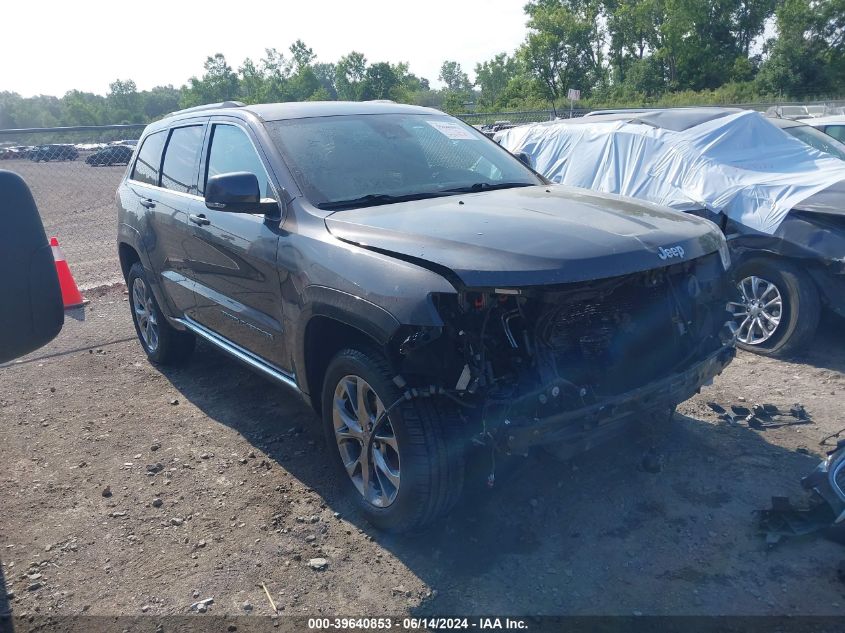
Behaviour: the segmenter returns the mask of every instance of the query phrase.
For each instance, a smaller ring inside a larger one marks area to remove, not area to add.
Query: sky
[[[474,65],[504,51],[512,53],[525,38],[524,0],[427,0],[421,3],[404,0],[277,0],[273,2],[238,0],[148,0],[129,2],[118,0],[5,0],[3,22],[16,27],[1,30],[0,41],[0,91],[13,91],[25,96],[43,94],[60,96],[73,89],[105,95],[111,82],[118,78],[134,80],[140,90],[170,84],[179,87],[192,75],[201,76],[206,57],[221,52],[235,71],[247,56],[257,61],[270,46],[286,53],[292,42],[300,38],[317,54],[317,61],[332,62],[353,50],[362,52],[369,62],[408,62],[412,73],[430,80],[434,88],[443,85],[436,80],[443,60],[458,61],[472,80]]]

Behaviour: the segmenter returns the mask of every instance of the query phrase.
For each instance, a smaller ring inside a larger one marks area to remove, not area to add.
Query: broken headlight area
[[[552,287],[498,288],[435,296],[435,304],[445,324],[442,328],[417,329],[404,334],[399,347],[401,373],[411,384],[436,385],[475,408],[483,435],[504,445],[516,428],[529,427],[568,412],[596,409],[623,396],[681,374],[733,344],[726,305],[727,289],[718,252],[709,256],[663,268],[609,279]],[[644,410],[673,406],[687,397],[688,383],[679,391],[667,387],[654,399],[642,402]],[[696,382],[693,392],[713,375],[694,374],[686,380]],[[717,373],[731,359],[727,356],[713,371]],[[672,394],[685,392],[676,403]]]

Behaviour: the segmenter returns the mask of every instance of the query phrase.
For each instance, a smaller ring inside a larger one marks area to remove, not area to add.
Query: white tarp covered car
[[[661,110],[620,111],[513,128],[498,133],[494,139],[513,154],[526,154],[536,170],[555,183],[634,197],[706,217],[720,225],[729,240],[735,260],[734,272],[741,294],[734,307],[740,345],[763,354],[784,355],[802,348],[815,331],[821,307],[826,305],[845,317],[845,162],[814,149],[783,132],[760,113],[730,108],[682,108]]]
[[[703,209],[723,214],[751,228],[769,234],[774,233],[789,211],[802,201],[845,178],[845,163],[810,148],[779,130],[761,114],[751,111],[716,108],[694,108],[607,115],[517,127],[497,133],[496,140],[512,153],[525,153],[531,158],[533,167],[553,182],[639,198],[684,211]]]

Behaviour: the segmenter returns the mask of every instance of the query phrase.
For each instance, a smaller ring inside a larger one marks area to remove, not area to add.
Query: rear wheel
[[[787,356],[794,353],[810,342],[817,328],[821,310],[819,294],[811,277],[789,261],[754,257],[739,265],[735,273],[735,279],[739,293],[737,299],[728,304],[738,328],[737,339],[739,347],[759,354],[773,356]]]
[[[461,421],[452,405],[433,399],[400,400],[401,394],[392,381],[392,373],[386,360],[374,350],[345,349],[336,355],[327,368],[322,397],[323,424],[327,443],[339,470],[358,506],[369,521],[381,529],[398,532],[416,529],[432,522],[455,505],[463,489],[464,447],[459,432]]]
[[[182,362],[190,356],[195,346],[195,336],[191,333],[177,330],[170,325],[162,313],[152,292],[143,265],[137,261],[131,268],[127,280],[129,292],[129,301],[133,320],[139,340],[149,360],[153,363],[165,365]]]

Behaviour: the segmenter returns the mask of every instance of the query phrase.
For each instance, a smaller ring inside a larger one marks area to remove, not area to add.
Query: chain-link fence
[[[0,168],[16,172],[24,178],[32,190],[48,235],[57,237],[78,284],[84,289],[111,284],[121,280],[116,247],[116,189],[144,125],[117,125],[113,126],[14,130],[0,130]],[[463,120],[489,133],[508,127],[570,116],[569,110],[535,110],[501,113],[475,113],[460,115]],[[765,112],[775,108],[781,116],[811,116],[845,111],[845,101],[810,104],[758,103],[738,106]],[[582,116],[587,110],[574,109],[571,116]]]
[[[77,282],[84,289],[116,282],[121,280],[116,247],[116,215],[115,196],[117,187],[145,125],[84,127],[20,130],[0,130],[0,168],[15,172],[22,176],[32,190],[48,235],[57,237]]]
[[[493,113],[469,113],[457,115],[465,122],[487,132],[493,132],[515,126],[552,120],[581,117],[592,110],[580,108],[560,108],[555,110],[552,109]],[[845,100],[824,101],[826,102],[802,103],[767,102],[736,104],[719,104],[719,107],[750,109],[786,118],[798,118],[822,116],[837,114],[845,114]]]
[[[569,110],[557,111],[549,110],[542,110],[521,111],[498,113],[469,113],[457,115],[461,120],[471,125],[482,128],[506,125],[521,125],[529,123],[534,123],[552,120],[558,117],[569,117]],[[573,111],[573,116],[582,116],[588,110],[577,109]]]

